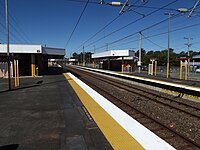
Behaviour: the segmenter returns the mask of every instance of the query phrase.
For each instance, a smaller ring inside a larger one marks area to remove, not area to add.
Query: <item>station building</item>
[[[122,71],[129,70],[127,71],[132,72],[133,68],[135,64],[135,63],[138,59],[139,58],[135,57],[135,52],[132,50],[111,50],[107,51],[98,53],[92,54],[92,59],[94,59],[96,63],[99,63],[100,68],[116,71]]]
[[[57,48],[45,47],[41,45],[27,45],[15,44],[11,44],[9,45],[9,49],[11,64],[11,75],[13,75],[13,60],[18,60],[19,74],[21,76],[35,76],[37,71],[37,74],[41,75],[42,74],[47,70],[48,66],[48,60],[51,59],[60,59],[64,58],[65,53],[65,49]],[[6,76],[7,74],[7,45],[5,44],[0,44],[0,77]]]

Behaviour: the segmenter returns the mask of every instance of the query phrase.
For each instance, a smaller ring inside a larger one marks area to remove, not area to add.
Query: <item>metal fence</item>
[[[194,70],[193,67],[190,67],[188,75],[188,80],[191,80],[200,81],[200,74],[199,72],[195,72],[195,68]],[[178,66],[171,66],[170,69],[170,78],[173,78],[180,79],[180,67]],[[166,66],[157,66],[156,75],[159,76],[167,78],[166,77]],[[182,78],[184,81],[185,77],[185,69],[183,66],[182,73]],[[141,74],[148,74],[148,69],[143,69],[141,72]],[[134,70],[134,72],[138,72],[138,69],[136,68],[132,70]],[[144,68],[146,68],[145,66]]]

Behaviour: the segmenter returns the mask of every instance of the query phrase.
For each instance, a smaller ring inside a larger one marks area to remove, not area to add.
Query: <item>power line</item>
[[[139,34],[137,33],[142,32],[149,29],[154,27],[168,20],[169,19],[165,19],[161,21],[152,25],[150,25],[150,26],[145,28],[138,32],[136,32],[127,36],[124,37],[115,41],[110,43],[111,44],[113,44],[128,38],[133,36],[134,35]],[[178,16],[177,15],[176,14],[175,16],[172,17]],[[181,13],[177,14],[179,15]]]
[[[123,15],[121,14],[119,15],[115,18],[112,20],[102,28],[92,36],[77,48],[76,49],[74,52],[75,52],[86,43],[100,33],[106,28],[119,18],[119,17]],[[136,0],[133,5],[134,5],[139,1],[141,0]],[[83,2],[83,1],[79,1],[82,2]],[[68,0],[70,1],[72,0]],[[84,2],[85,2],[86,1],[84,1]],[[136,9],[137,9],[137,8],[136,7]]]
[[[149,41],[151,43],[161,48],[164,48],[165,50],[165,47],[159,45],[154,42],[145,36],[144,35],[143,33],[142,35],[144,38],[145,39]]]
[[[19,41],[21,40],[14,34],[12,34],[14,33],[10,31],[9,34],[10,32],[11,37],[9,38],[13,39],[11,40],[16,42]],[[0,26],[1,26],[5,29],[6,29],[5,26],[6,25],[3,25],[0,21]]]
[[[200,26],[200,23],[196,23],[198,24],[195,24],[187,26],[172,30],[169,32],[174,32],[179,31],[184,29],[193,27],[198,26]],[[134,33],[129,35],[117,40],[110,43],[108,44],[110,45],[114,44],[128,38],[129,37],[130,37],[139,33],[140,32],[136,32]],[[151,36],[146,37],[146,39],[149,38],[161,35],[169,33],[167,32],[161,32],[163,33],[159,33]],[[99,49],[103,48],[106,46],[102,46],[98,48],[96,48],[96,50]],[[139,41],[138,39],[137,41]]]
[[[117,16],[117,17],[112,20],[102,28],[98,31],[92,36],[88,39],[82,44],[77,48],[76,49],[74,52],[75,52],[80,48],[86,43],[100,33],[106,28],[119,18],[119,17],[123,15],[121,14]],[[134,5],[141,0],[136,0],[133,5]],[[84,1],[77,1],[80,2],[86,2]],[[137,9],[136,7],[135,10]],[[72,0],[68,0],[70,1]],[[94,1],[93,3],[95,3]]]
[[[163,9],[168,6],[176,2],[177,1],[179,0],[176,0],[164,6],[159,8],[153,7],[147,7],[145,8],[149,8],[158,9],[148,14],[144,17],[138,19],[128,24],[127,25],[120,28],[114,31],[99,39],[87,45],[86,47],[90,47],[88,46],[92,45],[97,42],[117,32],[133,24],[134,23],[135,23],[144,18],[162,9]],[[84,44],[93,38],[99,33],[102,31],[109,25],[117,19],[115,17],[115,19],[110,22],[110,23],[100,30],[90,38],[84,42]],[[74,52],[78,51],[79,48],[81,47],[82,47],[83,43],[81,46],[74,51]],[[85,1],[73,1],[76,2],[87,2]],[[146,7],[144,5],[142,6],[136,6],[139,7]],[[133,7],[137,2],[137,1],[132,5]],[[166,9],[169,10],[176,10],[174,9]],[[70,1],[72,0],[68,0],[66,1]],[[136,7],[135,9],[137,9]]]
[[[89,2],[82,0],[63,0],[66,1],[70,2],[83,3],[87,3],[94,4],[98,4],[98,2],[94,2],[90,1]]]
[[[87,2],[80,16],[79,17],[79,18],[70,36],[65,46],[65,48],[66,48],[74,33],[82,17],[82,16],[84,13],[89,2],[89,0],[87,0]]]
[[[117,46],[127,45],[127,44],[139,41],[140,40],[133,40],[123,43],[110,47],[110,48],[119,47]]]
[[[22,33],[21,35],[23,37],[23,34],[27,41],[28,41],[28,43],[33,43],[25,32],[20,26],[17,22],[14,17],[10,14],[10,16],[13,21],[17,26],[19,28],[19,30],[21,30],[19,31],[20,33]],[[21,32],[20,31],[21,31]]]
[[[15,32],[19,35],[19,38],[20,36],[22,40],[26,43],[27,41],[21,34],[15,27],[15,25],[14,27],[11,23],[10,25]]]
[[[33,43],[31,41],[20,26],[19,25],[12,15],[11,14],[10,12],[9,14],[8,14],[11,20],[17,25],[18,29],[14,26],[16,25],[13,25],[10,21],[9,24],[19,36],[17,36],[22,38],[20,39],[18,38],[13,34],[15,33],[10,32],[11,35],[16,39],[18,40],[16,41],[20,41],[21,41],[21,39],[26,43],[26,42],[31,43]],[[4,19],[5,17],[5,15],[0,12],[0,13],[3,17]],[[2,4],[1,7],[4,8],[2,5],[4,4],[0,1],[0,4]],[[5,27],[2,23],[1,25],[5,30]],[[24,33],[24,37],[23,35]],[[14,40],[15,42],[16,40]]]
[[[159,9],[159,7],[148,6],[142,5],[135,5],[136,3],[140,1],[141,0],[136,0],[138,1],[134,2],[134,4],[130,4],[130,6],[141,8],[142,6],[142,8],[153,9]],[[79,3],[86,3],[86,1],[82,0],[66,0],[64,1]],[[169,10],[174,11],[177,9],[166,8],[162,8],[162,10],[166,10],[171,11]],[[99,3],[97,2],[88,2],[91,4],[98,4],[99,6]]]
[[[116,17],[107,24],[102,28],[98,31],[92,36],[84,42],[83,41],[83,45],[82,43],[78,48],[77,47],[75,51],[76,51],[86,43],[100,33],[111,24],[118,19],[121,15],[119,15]]]
[[[135,20],[124,26],[110,33],[105,36],[104,36],[93,42],[88,44],[87,46],[86,44],[86,47],[90,47],[89,46],[94,44],[94,43],[98,42],[107,37],[125,28],[141,20],[146,17],[151,15],[155,13],[163,8],[164,8],[178,1],[179,0],[176,0],[172,2],[166,5],[165,5],[162,7],[156,10],[151,12],[143,17],[140,18]],[[167,20],[166,18],[165,20]]]

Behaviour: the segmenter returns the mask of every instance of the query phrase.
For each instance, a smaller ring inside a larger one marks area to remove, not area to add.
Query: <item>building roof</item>
[[[176,60],[188,60],[190,58],[184,57],[179,57],[181,58],[176,58]]]
[[[39,54],[54,55],[64,56],[65,54],[65,49],[57,48],[44,47],[41,45],[33,45],[17,44],[10,44],[9,47],[9,52],[12,53],[20,53],[18,54],[22,53],[37,54],[35,53]],[[7,53],[7,45],[5,44],[0,44],[0,53]]]
[[[134,54],[134,51],[130,50],[109,50],[111,51],[106,51],[99,53],[92,54],[92,58],[108,58],[121,57],[125,57],[134,56],[135,52]]]

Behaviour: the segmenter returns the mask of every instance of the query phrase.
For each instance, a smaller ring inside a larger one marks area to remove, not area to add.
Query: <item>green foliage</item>
[[[142,63],[143,65],[147,65],[152,62],[149,61],[152,59],[158,60],[157,61],[158,65],[161,66],[166,66],[167,62],[168,50],[155,51],[151,50],[146,53],[142,53]],[[170,47],[169,59],[170,57],[170,65],[175,66],[179,66],[179,60],[178,62],[177,58],[182,57],[187,57],[187,52],[185,52],[183,51],[178,54],[175,53],[173,48],[172,50]],[[199,54],[199,52],[190,51],[190,57],[194,56],[195,55]],[[139,49],[136,53],[136,55],[137,57],[139,53]],[[145,52],[145,51],[143,48],[142,50]]]
[[[147,52],[142,48],[142,65],[144,65],[148,66],[148,65],[150,62],[151,64],[150,59],[154,59],[157,60],[158,65],[161,66],[166,66],[167,62],[168,50],[164,50],[156,51],[152,50]],[[179,61],[176,59],[182,57],[187,57],[187,55],[188,53],[183,51],[178,54],[177,54],[173,51],[175,50],[170,48],[170,65],[173,66],[179,66]],[[72,58],[74,58],[78,59],[79,62],[82,62],[83,60],[83,53],[81,52],[80,54],[74,53],[72,54]],[[89,63],[91,62],[91,57],[92,53],[90,52],[85,52],[85,61]],[[191,50],[190,53],[190,57],[200,54],[200,52],[196,52]],[[139,57],[139,49],[135,54],[136,57]]]

